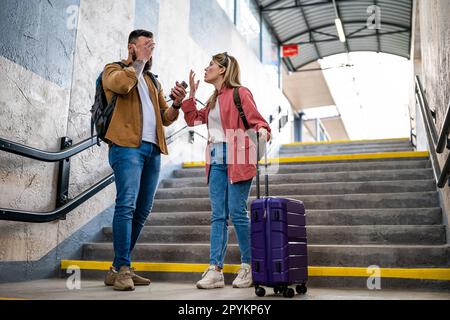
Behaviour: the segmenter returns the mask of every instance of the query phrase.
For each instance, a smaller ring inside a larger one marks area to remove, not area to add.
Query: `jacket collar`
[[[131,65],[133,62],[133,61],[130,57],[129,59],[126,59],[122,60],[122,64],[123,63],[127,65]]]

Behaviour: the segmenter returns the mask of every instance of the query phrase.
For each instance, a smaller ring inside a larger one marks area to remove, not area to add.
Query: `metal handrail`
[[[66,214],[73,210],[99,192],[110,184],[114,182],[115,178],[113,174],[111,174],[103,179],[62,206],[46,212],[34,212],[21,210],[7,209],[0,209],[0,220],[4,220],[26,222],[41,223],[50,222],[66,216]]]
[[[66,149],[59,151],[54,152],[41,150],[24,145],[1,138],[0,139],[0,150],[15,154],[21,156],[41,161],[48,162],[57,162],[65,159],[70,158],[79,153],[97,144],[97,136],[86,139]]]
[[[444,123],[438,140],[435,123],[430,119],[435,117],[432,113],[427,102],[419,76],[417,74],[416,79],[416,99],[423,117],[427,136],[430,147],[430,152],[438,188],[443,188],[447,180],[450,186],[450,156],[448,156],[443,168],[441,169],[438,161],[437,154],[443,152],[447,140],[447,148],[450,148],[450,144],[448,138],[450,128],[449,111],[447,111]]]
[[[443,153],[445,148],[450,149],[450,141],[449,137],[450,131],[450,104],[449,102],[444,120],[444,122],[440,132],[438,143],[436,147],[436,153]],[[441,176],[440,176],[437,184],[439,188],[443,188],[447,180],[450,187],[450,154],[449,154],[443,167]]]
[[[432,119],[433,115],[430,108],[427,100],[424,94],[424,92],[420,79],[418,75],[416,75],[416,98],[418,99],[419,105],[424,107],[423,110],[421,109],[424,119],[425,124],[429,127],[431,135],[431,141],[433,145],[433,147],[436,146],[437,142],[437,134],[436,127]]]
[[[444,122],[441,129],[438,141],[436,148],[436,152],[438,153],[442,153],[446,146],[449,150],[450,148],[450,140],[448,136],[449,136],[450,132],[450,104],[449,102],[444,120]]]

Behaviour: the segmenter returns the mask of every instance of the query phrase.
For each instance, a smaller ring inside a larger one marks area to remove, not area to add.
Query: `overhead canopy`
[[[412,0],[336,0],[334,5],[332,0],[256,0],[260,7],[263,17],[272,29],[280,44],[299,44],[299,55],[292,57],[282,58],[289,71],[295,71],[309,63],[330,55],[356,51],[372,51],[393,54],[410,59],[411,26],[412,14]],[[340,41],[335,23],[337,15],[342,22],[346,39],[345,43]],[[373,14],[379,11],[379,28],[375,28]]]

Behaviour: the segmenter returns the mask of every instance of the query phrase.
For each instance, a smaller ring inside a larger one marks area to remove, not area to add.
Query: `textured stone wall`
[[[450,0],[421,0],[417,3],[419,12],[418,17],[420,25],[421,69],[422,80],[426,96],[431,109],[436,109],[437,119],[436,123],[439,133],[450,101]],[[445,205],[448,222],[450,219],[450,190],[447,185],[442,192],[442,200]],[[438,156],[441,167],[442,168],[449,153],[447,149],[444,153]]]

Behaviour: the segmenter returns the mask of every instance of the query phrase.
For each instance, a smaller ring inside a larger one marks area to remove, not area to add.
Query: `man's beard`
[[[150,70],[151,68],[152,56],[149,61],[147,61],[144,67],[143,71],[145,72]],[[132,52],[131,57],[133,62],[136,61],[137,57],[135,53],[136,52]]]

